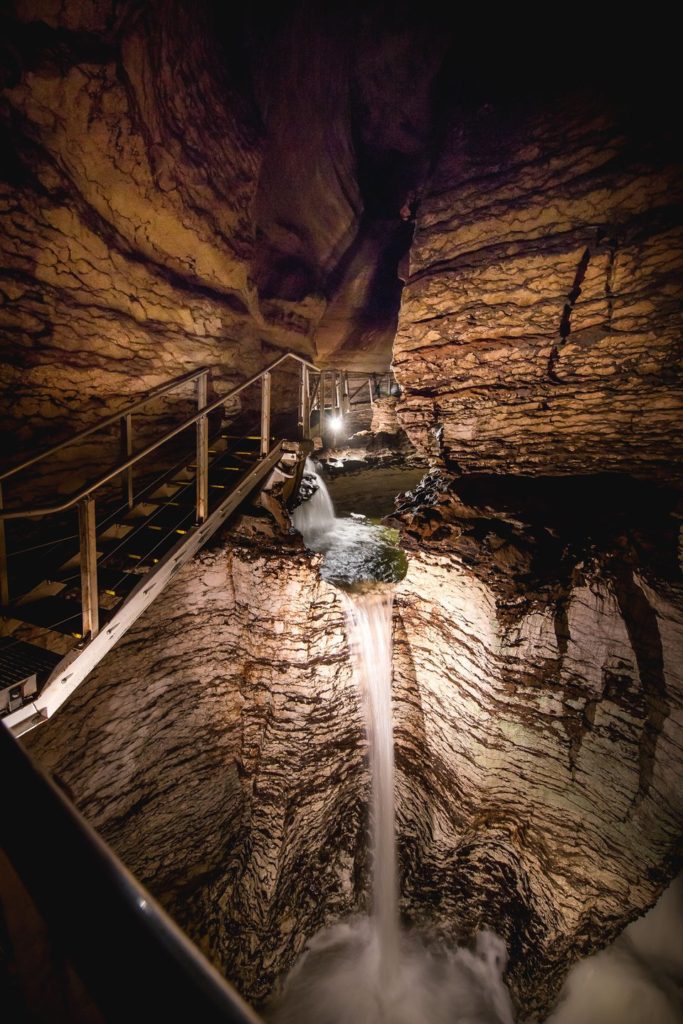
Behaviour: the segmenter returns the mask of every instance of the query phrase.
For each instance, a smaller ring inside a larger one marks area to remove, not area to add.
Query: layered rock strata
[[[357,906],[361,891],[358,878],[365,866],[363,732],[346,651],[341,607],[332,588],[322,582],[299,542],[273,558],[255,550],[263,540],[257,529],[248,546],[205,550],[196,562],[181,571],[171,587],[86,682],[60,716],[29,738],[29,745],[72,791],[79,807],[145,885],[159,897],[189,934],[250,1000],[266,997],[277,975],[300,953],[304,942],[324,921],[347,915]]]
[[[145,4],[70,0],[62,4],[31,2],[12,5],[2,15],[0,212],[2,217],[0,297],[0,429],[8,455],[59,440],[146,390],[199,365],[212,365],[216,394],[224,393],[286,349],[317,356],[328,365],[385,371],[389,364],[401,286],[397,270],[413,231],[400,212],[423,167],[431,123],[431,86],[445,47],[445,34],[420,17],[386,21],[384,8],[330,12],[302,0],[273,17],[259,9],[222,13],[216,4],[158,0]],[[182,416],[189,406],[182,394],[163,404]],[[116,439],[100,438],[102,453],[116,454]],[[97,452],[82,448],[79,456],[96,460]],[[138,433],[145,436],[145,414],[138,418]]]
[[[7,165],[3,177],[3,387],[13,400],[3,410],[3,429],[11,432],[13,445],[59,439],[148,388],[205,363],[219,367],[215,386],[223,392],[266,362],[258,339],[254,290],[248,279],[253,233],[249,215],[260,159],[259,118],[239,89],[225,81],[220,98],[209,77],[219,63],[208,17],[173,4],[153,5],[119,25],[110,6],[69,4],[51,16],[27,3],[8,28],[13,64],[1,106]],[[214,153],[210,173],[200,151],[210,137]],[[183,393],[169,400],[187,410]],[[160,67],[174,68],[172,79]]]
[[[646,478],[680,475],[681,437],[680,345],[683,238],[680,216],[683,182],[676,140],[657,89],[616,99],[603,84],[593,92],[512,99],[502,95],[452,114],[433,177],[421,201],[394,351],[394,370],[404,392],[399,417],[415,443],[438,462],[467,471],[545,475],[618,470]]]
[[[680,672],[683,637],[683,593],[679,545],[680,517],[671,514],[672,496],[647,487],[590,481],[544,482],[459,481],[437,476],[427,477],[394,519],[412,550],[408,580],[400,589],[395,671],[406,690],[396,709],[397,750],[402,782],[404,897],[418,921],[451,932],[453,920],[464,933],[485,921],[503,932],[511,951],[511,977],[522,1019],[541,1019],[571,960],[601,947],[658,895],[683,858],[683,804],[678,783],[683,735],[683,679]],[[582,515],[569,502],[569,494],[585,503]]]
[[[453,942],[467,940],[485,924],[503,933],[512,952],[508,977],[522,1018],[543,1017],[571,961],[604,943],[655,900],[680,858],[683,807],[677,781],[683,732],[683,683],[680,673],[683,617],[676,565],[648,561],[649,539],[657,531],[670,560],[676,538],[668,513],[605,537],[571,534],[555,514],[531,519],[517,497],[502,508],[480,497],[463,499],[447,480],[430,480],[399,515],[407,538],[422,538],[396,596],[394,696],[402,911],[406,922]],[[273,549],[258,520],[229,542],[206,552],[180,576],[54,720],[27,738],[34,753],[69,785],[89,819],[247,997],[259,1002],[320,925],[367,906],[366,775],[359,699],[351,680],[340,602],[297,543]],[[545,570],[533,555],[545,533]]]

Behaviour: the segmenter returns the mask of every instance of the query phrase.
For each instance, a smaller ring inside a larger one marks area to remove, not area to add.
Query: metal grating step
[[[42,679],[48,676],[57,664],[62,660],[62,656],[43,649],[30,643],[16,640],[10,637],[0,637],[0,689],[16,685],[34,676]]]
[[[46,596],[33,601],[27,601],[14,608],[9,609],[8,614],[21,621],[46,628],[81,639],[82,635],[81,630],[82,611],[80,601],[64,599],[57,596]],[[100,609],[103,622],[106,618],[106,609]]]

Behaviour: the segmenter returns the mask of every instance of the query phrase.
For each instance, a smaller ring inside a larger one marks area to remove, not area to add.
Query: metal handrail
[[[261,381],[261,420],[259,456],[263,465],[271,454],[271,373],[290,358],[300,364],[299,423],[303,438],[309,438],[312,400],[317,398],[321,431],[326,408],[326,377],[330,377],[331,407],[345,413],[350,412],[351,404],[347,372],[321,370],[306,358],[293,352],[286,352],[226,394],[208,402],[209,367],[201,367],[152,390],[125,408],[49,449],[0,474],[0,607],[10,607],[8,559],[5,531],[5,521],[46,517],[78,507],[82,621],[81,635],[88,642],[98,636],[100,630],[96,506],[96,492],[115,478],[122,476],[124,502],[131,510],[134,506],[133,467],[168,442],[189,428],[196,427],[196,524],[199,528],[209,518],[209,441],[208,418],[211,413],[224,406],[247,388]],[[53,505],[4,510],[1,481],[61,450],[73,442],[105,428],[118,420],[120,425],[121,461],[71,496]],[[197,412],[133,455],[133,412],[151,400],[190,380],[196,380]],[[318,385],[310,396],[309,371],[318,374]],[[373,389],[368,376],[371,403]]]
[[[260,1018],[210,963],[86,821],[73,804],[4,727],[0,725],[0,770],[12,783],[5,794],[0,822],[0,841],[48,929],[52,941],[37,948],[57,949],[56,962],[64,956],[74,967],[103,1018],[114,1024],[127,1024],[136,1020],[192,1019],[207,1024],[263,1024]],[[46,963],[35,963],[36,946],[32,946],[31,968],[44,968]],[[29,932],[28,942],[36,937]]]
[[[78,506],[82,620],[82,636],[94,639],[99,633],[99,598],[96,531],[96,492],[116,477],[121,476],[124,501],[131,510],[134,504],[133,467],[179,434],[191,427],[196,426],[196,522],[198,526],[206,522],[209,515],[209,441],[208,416],[253,384],[261,380],[261,434],[259,455],[262,461],[270,455],[271,389],[271,372],[290,358],[300,364],[299,421],[304,438],[310,437],[309,372],[321,373],[314,364],[296,353],[286,352],[229,392],[209,402],[208,397],[209,367],[203,366],[152,390],[125,408],[49,449],[0,474],[0,606],[9,607],[10,597],[7,547],[5,533],[5,521],[38,518],[63,512]],[[41,461],[70,444],[107,427],[118,420],[120,426],[121,462],[68,498],[53,505],[5,510],[2,492],[2,480]],[[151,400],[190,380],[196,380],[196,413],[133,455],[133,412]]]
[[[165,394],[177,387],[195,379],[209,371],[209,367],[204,366],[149,390],[144,397],[123,408],[118,412],[70,437],[46,450],[31,457],[20,464],[0,473],[0,482],[10,477],[65,448],[69,445],[103,429],[119,421],[123,417],[131,414],[144,406],[148,402]]]
[[[155,582],[142,588],[146,603],[133,598],[138,589],[119,608],[120,623],[110,624],[100,635],[99,574],[97,544],[96,492],[116,477],[122,476],[124,506],[134,508],[133,467],[188,428],[196,426],[196,518],[181,552],[174,559],[196,553],[210,534],[247,495],[247,483],[254,486],[281,458],[282,442],[271,447],[270,418],[272,372],[292,358],[300,365],[299,424],[303,438],[310,438],[310,417],[313,400],[317,400],[319,429],[323,430],[323,420],[328,408],[326,379],[330,377],[331,408],[343,414],[351,411],[347,372],[319,370],[310,360],[294,352],[285,352],[241,384],[211,401],[208,396],[210,368],[201,367],[152,390],[115,414],[0,474],[0,607],[10,609],[9,578],[5,520],[28,519],[57,514],[78,506],[79,554],[81,585],[81,634],[74,634],[83,641],[80,657],[81,669],[92,667],[92,655],[97,658],[117,640],[112,638],[126,620],[128,626],[170,577],[168,566],[163,560],[156,571]],[[121,429],[121,461],[70,497],[56,504],[3,510],[2,480],[47,458],[76,441],[118,421]],[[210,505],[209,416],[259,380],[261,384],[261,425],[258,463],[213,511]],[[133,455],[133,413],[149,401],[188,381],[196,381],[197,412]],[[75,671],[73,658],[59,682],[75,687],[83,676]],[[318,376],[311,396],[309,376],[311,371]],[[65,699],[66,691],[59,687],[60,697],[56,707]]]
[[[73,507],[104,485],[133,466],[176,436],[225,404],[248,387],[260,380],[288,359],[293,359],[314,372],[320,372],[317,367],[306,359],[293,353],[285,353],[266,367],[226,394],[199,409],[195,414],[137,453],[115,467],[62,503],[55,505],[8,511],[3,511],[0,507],[0,520],[5,521],[19,519],[40,517],[65,511]],[[22,469],[59,450],[68,444],[120,419],[162,392],[156,392],[145,399],[92,428],[79,434],[0,476],[0,480]],[[204,367],[173,382],[173,386],[199,377],[208,372],[209,368]],[[165,389],[170,390],[171,383]]]

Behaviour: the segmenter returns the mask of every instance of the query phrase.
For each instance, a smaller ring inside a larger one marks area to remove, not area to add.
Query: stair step
[[[124,569],[117,569],[105,566],[98,566],[98,584],[100,589],[100,593],[113,597],[125,598],[140,580],[139,574],[128,572]]]
[[[186,527],[193,525],[195,513],[195,501],[191,503],[185,503],[169,506],[161,506],[146,520],[140,521],[133,536],[126,539],[123,543],[135,541],[142,531],[151,529],[155,532],[163,532],[181,526]]]
[[[118,573],[119,579],[127,572],[138,581],[140,575],[148,571],[151,566],[155,564],[195,525],[191,522],[188,526],[158,531],[143,528],[130,543],[107,557],[105,568],[114,573]]]
[[[45,577],[51,566],[58,566],[68,559],[77,556],[77,539],[67,544],[33,553],[20,554],[8,553],[8,577],[10,593],[13,597],[26,592],[46,578]]]
[[[18,607],[8,609],[8,614],[15,619],[80,639],[82,635],[81,629],[82,619],[80,602],[53,596],[38,599],[34,601],[23,603]],[[106,620],[107,614],[106,609],[100,609],[101,618]]]
[[[195,527],[196,462],[188,462],[184,467],[169,471],[169,475],[131,509],[122,509],[114,519],[103,514],[104,528],[97,535],[98,575],[101,620],[105,621],[149,570],[176,544]],[[64,655],[64,646],[81,639],[80,556],[75,538],[64,538],[49,549],[50,557],[46,559],[42,550],[31,559],[30,571],[17,567],[17,585],[12,593],[24,592],[15,598],[13,606],[4,610],[5,615],[3,633],[20,631],[21,640],[12,639],[12,643],[25,643],[31,648],[34,635],[61,637],[61,644],[46,643],[45,655],[49,662]],[[239,476],[257,462],[260,452],[260,436],[222,434],[211,441],[209,472],[210,509],[225,499],[236,484]],[[49,646],[56,647],[60,653],[53,653]]]
[[[78,641],[71,635],[67,635],[26,622],[10,616],[6,608],[0,622],[0,636],[8,637],[30,643],[51,654],[56,654],[61,658],[71,651]]]
[[[14,686],[29,680],[33,677],[38,682],[48,677],[54,668],[60,662],[62,656],[43,649],[31,643],[7,637],[0,637],[0,689]]]

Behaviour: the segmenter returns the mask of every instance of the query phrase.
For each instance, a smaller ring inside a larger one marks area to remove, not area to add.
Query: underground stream
[[[324,929],[310,940],[305,951],[284,982],[267,1015],[272,1024],[442,1024],[513,1024],[510,997],[502,979],[507,957],[503,940],[487,930],[478,935],[474,951],[427,945],[419,936],[401,929],[400,918],[394,791],[394,754],[391,689],[392,677],[392,615],[395,583],[404,577],[408,563],[393,531],[366,521],[363,516],[336,517],[330,495],[312,460],[307,460],[305,472],[310,496],[294,511],[293,520],[309,549],[323,555],[322,576],[341,590],[355,678],[365,714],[371,781],[370,840],[372,855],[371,916],[358,916]]]

